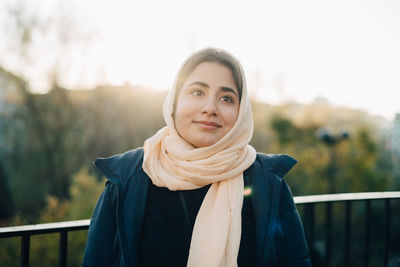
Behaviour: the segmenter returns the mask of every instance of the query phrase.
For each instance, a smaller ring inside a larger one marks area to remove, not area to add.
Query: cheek
[[[180,116],[189,116],[196,112],[197,111],[199,107],[200,101],[196,101],[190,97],[181,96],[178,100],[177,102],[176,109],[176,113]]]
[[[186,98],[180,98],[177,103],[174,114],[174,119],[176,128],[182,128],[182,126],[188,123],[190,119],[192,113],[193,107],[189,102],[184,99]]]
[[[174,114],[174,116],[175,122],[179,122],[179,120],[180,120],[186,116],[187,116],[189,111],[188,110],[188,106],[184,104],[186,103],[180,102],[176,107]]]
[[[233,127],[237,120],[238,114],[238,107],[234,107],[236,108],[229,108],[224,111],[224,118],[226,125],[228,125],[230,129],[231,128]]]

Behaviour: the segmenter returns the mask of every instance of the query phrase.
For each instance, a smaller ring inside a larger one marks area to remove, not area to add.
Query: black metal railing
[[[344,203],[344,234],[343,247],[344,259],[339,265],[351,266],[351,246],[352,236],[351,219],[353,202],[365,202],[364,227],[364,237],[363,258],[357,258],[358,265],[367,266],[371,266],[369,254],[371,247],[371,242],[376,242],[376,240],[371,240],[371,220],[372,214],[371,201],[384,201],[383,215],[384,225],[384,234],[382,262],[379,266],[386,266],[393,265],[393,261],[397,261],[396,257],[400,257],[395,253],[400,253],[400,249],[393,251],[394,255],[390,255],[390,251],[391,223],[399,224],[400,218],[398,214],[392,216],[391,207],[393,199],[400,199],[400,192],[373,192],[371,193],[356,193],[302,196],[295,197],[295,202],[300,211],[302,217],[306,235],[307,242],[311,251],[313,260],[313,266],[335,266],[332,261],[332,244],[334,239],[332,235],[332,229],[336,221],[334,220],[333,207],[337,203]],[[43,224],[8,227],[0,228],[0,239],[12,237],[21,237],[21,253],[20,266],[29,266],[30,243],[30,239],[32,235],[55,233],[59,233],[59,266],[67,267],[68,233],[72,231],[83,230],[87,230],[89,226],[90,220],[78,220]],[[316,205],[323,205],[325,209],[323,228],[325,229],[325,235],[323,239],[323,255],[317,255],[316,243],[317,239],[315,233],[321,223],[316,223],[316,218],[322,214],[316,214],[315,209]],[[400,240],[399,236],[395,237]],[[363,261],[361,265],[359,261]]]
[[[303,222],[307,240],[313,261],[313,266],[354,266],[355,262],[361,266],[400,266],[400,246],[393,248],[393,255],[389,255],[390,249],[390,241],[392,230],[396,230],[395,235],[391,237],[400,243],[400,229],[397,227],[391,227],[391,223],[395,223],[400,226],[400,219],[399,212],[392,217],[392,201],[398,201],[396,206],[399,210],[400,204],[400,192],[370,192],[368,193],[354,193],[338,194],[303,196],[295,197],[295,201],[299,209],[302,209]],[[363,224],[357,224],[357,228],[363,228],[363,240],[356,240],[364,245],[360,256],[360,252],[357,257],[352,257],[352,210],[356,202],[364,205],[362,214],[363,218],[359,219]],[[324,219],[319,221],[319,227],[324,229],[324,236],[318,239],[323,247],[315,248],[317,239],[315,233],[317,228],[316,223],[316,214],[315,210],[317,205],[322,205],[325,212],[324,214],[318,213]],[[376,244],[377,240],[371,240],[371,222],[376,220],[378,225],[382,225],[384,229],[379,229],[383,234],[383,240]],[[344,258],[333,264],[332,259],[332,244],[335,240],[341,247]],[[378,260],[380,263],[375,262],[371,264],[371,242],[376,246],[381,246],[383,251]],[[344,217],[344,223],[341,225],[335,225],[337,229],[342,229],[344,233],[344,240],[340,240],[340,235],[335,239],[332,231],[334,223],[341,221],[337,218],[333,217]],[[383,208],[372,217],[371,201],[378,202],[383,202]],[[344,211],[339,210],[335,216],[333,216],[333,206],[344,203]]]
[[[32,235],[46,234],[55,233],[59,233],[59,267],[67,267],[68,233],[72,231],[83,230],[87,230],[91,221],[89,220],[64,221],[64,222],[49,223],[33,225],[16,226],[12,227],[6,227],[0,228],[0,239],[4,238],[17,237],[21,237],[21,253],[20,266],[25,267],[29,266],[30,243],[30,239]]]

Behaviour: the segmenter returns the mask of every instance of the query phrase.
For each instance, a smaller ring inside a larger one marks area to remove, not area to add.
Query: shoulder
[[[94,161],[94,165],[101,171],[110,182],[115,183],[123,183],[127,181],[131,177],[135,174],[134,173],[142,168],[143,154],[143,148],[138,148],[136,149],[127,151],[123,153],[115,155],[105,158],[98,158]]]
[[[250,172],[263,173],[263,174],[267,173],[271,173],[275,174],[280,177],[283,178],[298,161],[294,158],[285,154],[271,154],[258,153],[255,162],[250,166],[249,170]]]

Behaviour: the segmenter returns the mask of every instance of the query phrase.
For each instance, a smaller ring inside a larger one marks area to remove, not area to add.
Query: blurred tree
[[[303,195],[306,194],[316,194],[338,192],[353,192],[382,190],[390,187],[390,161],[385,161],[382,164],[382,157],[389,157],[388,152],[384,152],[382,147],[378,146],[376,141],[368,128],[359,126],[351,128],[355,133],[351,139],[347,142],[340,143],[332,139],[328,144],[335,144],[332,146],[325,146],[315,134],[316,130],[321,127],[317,124],[309,123],[297,125],[286,117],[281,110],[281,113],[274,114],[270,120],[270,125],[276,141],[271,143],[270,150],[279,153],[286,153],[291,155],[299,160],[298,166],[291,171],[286,178],[295,194]]]
[[[340,172],[342,177],[340,183],[342,188],[346,188],[350,192],[373,191],[382,191],[389,188],[390,174],[390,167],[378,164],[379,160],[376,158],[379,156],[384,156],[384,153],[378,153],[377,141],[372,137],[369,130],[365,128],[362,128],[357,130],[354,136],[354,139],[347,148],[347,153],[339,152],[342,156]]]
[[[5,159],[4,163],[10,171],[11,191],[14,197],[17,211],[31,217],[30,221],[34,223],[38,213],[45,203],[45,194],[49,192],[57,197],[68,198],[70,175],[78,169],[81,163],[78,154],[80,145],[79,138],[72,138],[76,129],[73,124],[77,115],[74,111],[64,91],[59,85],[68,73],[73,59],[92,41],[93,33],[85,32],[73,17],[74,13],[62,6],[63,2],[59,1],[53,12],[47,14],[34,12],[35,7],[23,1],[8,2],[4,15],[7,19],[1,29],[4,42],[0,51],[0,65],[5,66],[13,71],[6,78],[14,81],[22,103],[8,119],[14,123],[9,123],[10,127],[5,130],[8,134],[5,139],[13,151]],[[32,85],[40,92],[45,92],[51,87],[50,93],[42,97],[31,93]],[[5,69],[0,66],[0,71]]]
[[[274,115],[271,121],[271,124],[272,128],[277,134],[278,141],[281,147],[283,148],[288,144],[293,141],[294,136],[296,131],[294,126],[292,122],[288,119],[280,116],[278,115]]]

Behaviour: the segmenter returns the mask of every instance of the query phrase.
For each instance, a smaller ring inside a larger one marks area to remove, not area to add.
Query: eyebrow
[[[225,92],[231,92],[237,96],[238,97],[239,97],[237,92],[233,89],[229,87],[221,87],[221,91],[222,90]]]
[[[239,97],[237,91],[232,88],[224,86],[223,86],[219,88],[221,89],[221,90],[225,92],[230,92],[234,94],[238,97]],[[195,81],[191,83],[187,86],[195,85],[199,85],[205,87],[209,87],[209,85],[203,82],[199,81]]]

